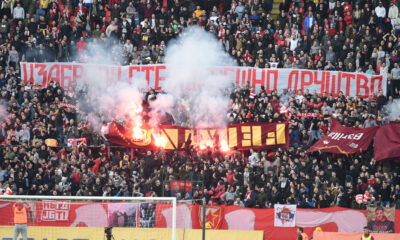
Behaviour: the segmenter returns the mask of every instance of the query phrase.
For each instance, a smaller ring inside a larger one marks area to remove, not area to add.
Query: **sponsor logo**
[[[346,139],[351,140],[359,140],[363,137],[364,133],[352,134],[347,134],[335,132],[332,132],[328,135],[331,139],[336,140]]]
[[[42,205],[41,220],[44,221],[68,221],[69,219],[70,201],[62,201],[48,200],[44,200],[43,202],[42,200]]]

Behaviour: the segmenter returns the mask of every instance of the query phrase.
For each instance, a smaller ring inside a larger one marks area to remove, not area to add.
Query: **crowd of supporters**
[[[388,123],[387,107],[399,93],[400,87],[399,47],[400,19],[397,2],[380,2],[372,0],[346,1],[323,0],[319,1],[302,0],[284,1],[279,5],[280,14],[275,22],[271,17],[272,0],[193,1],[67,0],[2,0],[1,4],[0,43],[0,76],[1,98],[8,108],[1,115],[5,119],[0,128],[3,143],[0,149],[0,186],[2,194],[105,196],[171,196],[170,179],[194,181],[193,199],[205,197],[210,202],[265,208],[277,203],[292,203],[304,208],[319,208],[337,205],[345,207],[362,208],[367,205],[400,206],[400,192],[399,161],[379,163],[374,161],[372,148],[358,155],[335,155],[317,152],[309,154],[304,151],[328,132],[329,118],[333,116],[346,126],[369,127]],[[77,99],[86,92],[75,88],[68,91],[51,81],[46,88],[20,81],[19,62],[85,61],[87,55],[96,50],[90,45],[99,43],[109,50],[110,58],[122,65],[162,63],[166,45],[186,28],[195,24],[216,36],[229,54],[242,66],[294,68],[364,72],[368,74],[388,73],[388,97],[380,93],[370,98],[319,96],[307,91],[295,93],[287,92],[267,94],[263,90],[254,97],[250,86],[234,87],[228,93],[232,102],[226,119],[231,123],[290,121],[290,148],[270,151],[252,151],[245,153],[233,150],[227,155],[211,149],[204,151],[193,150],[182,152],[135,152],[109,145],[105,135],[95,131],[85,117],[89,114],[61,104],[78,105]],[[316,114],[305,117],[289,116],[278,111],[283,104],[290,111]],[[367,193],[371,196],[366,204],[355,204],[355,195]],[[66,139],[86,138],[87,143],[67,147]],[[59,147],[47,147],[45,139],[58,139]],[[189,193],[177,192],[179,199],[189,199]]]

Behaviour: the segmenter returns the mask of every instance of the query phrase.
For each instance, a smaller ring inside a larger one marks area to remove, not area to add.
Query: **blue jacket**
[[[305,19],[304,24],[305,29],[309,29],[310,27],[310,20],[312,24],[312,26],[315,22],[315,17],[313,16],[310,18],[308,15]]]

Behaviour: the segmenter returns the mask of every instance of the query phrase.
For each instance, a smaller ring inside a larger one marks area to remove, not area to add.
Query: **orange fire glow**
[[[167,141],[166,137],[158,134],[153,134],[153,139],[154,137],[156,147],[162,148],[166,148],[165,147],[167,143]]]
[[[141,104],[133,103],[133,102],[128,104],[127,108],[129,113],[128,116],[127,121],[127,125],[131,130],[132,128],[132,139],[135,141],[143,141],[144,138],[145,140],[145,134],[143,130],[142,129],[143,123],[143,119],[142,114],[143,108]]]
[[[226,152],[230,151],[229,145],[228,145],[226,141],[222,141],[220,145],[220,149],[222,152]]]
[[[133,130],[133,134],[132,136],[135,141],[139,141],[143,140],[144,136],[143,132],[140,127],[135,127]]]
[[[202,150],[202,151],[208,149],[206,148],[210,148],[212,149],[214,144],[213,143],[212,141],[201,141],[199,145],[199,149]]]

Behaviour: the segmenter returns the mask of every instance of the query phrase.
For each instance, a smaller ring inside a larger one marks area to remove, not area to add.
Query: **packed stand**
[[[390,73],[388,91],[391,96],[397,95],[400,88],[399,45],[400,21],[398,1],[359,0],[355,1],[315,0],[299,0],[293,1],[283,0],[279,7],[280,13],[275,21],[271,14],[274,0],[191,1],[165,0],[152,1],[109,0],[2,0],[1,5],[0,43],[1,47],[0,57],[1,67],[19,68],[19,61],[36,62],[85,62],[103,46],[112,61],[121,65],[162,63],[166,45],[171,39],[175,38],[187,27],[198,26],[215,35],[223,45],[224,49],[231,55],[240,66],[254,66],[262,68],[294,68],[359,72],[370,74]]]
[[[271,18],[272,1],[221,1],[222,4],[203,0],[196,6],[194,1],[141,1],[51,0],[4,0],[1,5],[0,44],[0,77],[1,97],[5,102],[9,115],[1,126],[0,133],[2,137],[0,176],[2,194],[105,196],[171,196],[170,179],[194,181],[193,199],[205,198],[211,202],[263,208],[270,208],[276,203],[292,203],[304,208],[320,208],[338,205],[344,207],[362,208],[368,205],[391,205],[400,208],[400,182],[398,162],[375,163],[372,149],[354,156],[319,153],[306,154],[305,150],[328,132],[329,118],[333,116],[346,126],[363,127],[387,124],[386,106],[399,94],[400,73],[398,52],[400,23],[397,3],[383,4],[373,1],[322,1],[316,4],[312,1],[284,1],[280,6],[280,14],[276,22]],[[365,100],[355,97],[318,96],[310,92],[298,93],[287,92],[267,94],[263,91],[254,97],[251,87],[234,87],[227,92],[232,100],[227,118],[230,123],[253,122],[273,122],[290,121],[290,148],[271,151],[252,151],[243,154],[234,150],[227,156],[214,150],[204,151],[192,150],[180,153],[128,151],[122,148],[114,148],[107,143],[106,127],[93,126],[87,118],[90,114],[68,107],[61,107],[60,102],[74,107],[85,92],[75,88],[68,92],[52,81],[47,88],[20,82],[19,62],[83,61],[94,49],[89,46],[99,43],[112,50],[110,58],[122,65],[162,63],[166,44],[181,33],[183,29],[196,24],[215,35],[240,66],[320,69],[364,72],[368,74],[388,73],[388,96],[378,95]],[[280,113],[281,106],[304,113],[314,113],[317,117],[298,117]],[[367,192],[372,196],[367,204],[355,204],[355,195]],[[66,147],[67,138],[87,138],[87,143]],[[45,139],[58,139],[59,147],[46,147]],[[177,192],[179,199],[190,198],[186,192]],[[167,2],[167,11],[163,6]]]
[[[373,159],[373,149],[351,156],[320,153],[305,154],[305,150],[317,140],[327,134],[329,118],[334,115],[345,126],[364,127],[386,124],[385,105],[386,99],[382,94],[368,101],[340,96],[338,98],[322,97],[308,93],[294,95],[289,92],[278,95],[274,92],[270,97],[261,92],[252,99],[249,87],[231,89],[231,109],[226,116],[232,123],[249,122],[290,122],[290,148],[270,151],[252,151],[244,154],[233,149],[228,155],[213,149],[203,150],[193,149],[183,152],[151,152],[135,151],[108,145],[106,128],[96,129],[87,118],[90,113],[77,111],[69,106],[74,106],[79,95],[84,93],[75,87],[72,91],[65,91],[59,87],[57,83],[51,83],[51,87],[42,89],[19,81],[19,77],[13,77],[17,85],[12,85],[12,81],[3,87],[2,95],[8,104],[9,118],[1,125],[2,147],[0,177],[2,194],[102,196],[171,196],[170,180],[185,180],[194,182],[193,199],[200,199],[204,196],[208,201],[220,204],[232,204],[250,207],[271,207],[276,203],[292,203],[305,208],[314,208],[334,206],[353,207],[361,208],[367,206],[355,204],[355,195],[369,192],[371,199],[367,204],[379,204],[399,207],[399,162],[376,163]],[[280,113],[279,109],[286,105],[291,110],[304,113],[315,112],[317,117],[299,117]],[[66,146],[67,139],[86,138],[87,144],[75,144],[70,147]],[[50,138],[59,140],[59,147],[47,147],[45,141]],[[185,192],[179,192],[175,195],[180,199],[187,199],[191,196]],[[69,105],[60,108],[60,99]],[[144,99],[153,94],[151,90]]]

